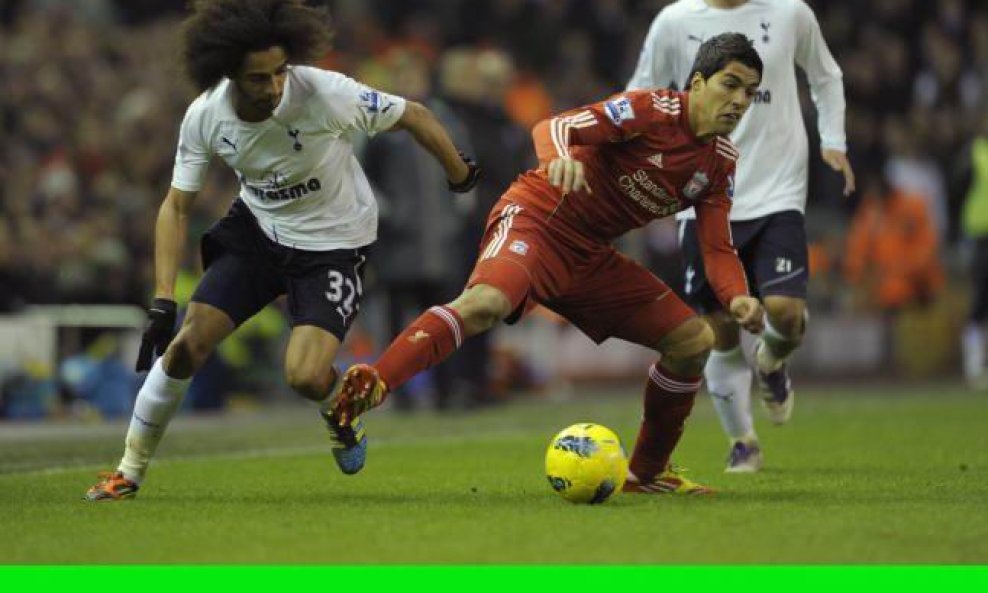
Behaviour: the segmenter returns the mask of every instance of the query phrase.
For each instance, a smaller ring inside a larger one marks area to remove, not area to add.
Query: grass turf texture
[[[594,421],[615,429],[630,450],[641,410],[637,396],[582,397],[560,404],[532,401],[462,416],[371,414],[366,418],[371,442],[368,466],[357,477],[342,476],[333,465],[325,432],[310,408],[175,421],[137,500],[94,505],[80,500],[98,468],[109,469],[119,457],[124,425],[4,427],[0,433],[0,561],[6,563],[623,563],[986,563],[988,553],[988,399],[958,390],[909,388],[884,392],[872,389],[800,391],[793,423],[780,429],[758,420],[768,467],[760,475],[734,476],[722,474],[727,444],[703,394],[675,458],[699,480],[720,490],[713,498],[619,495],[601,506],[571,506],[551,492],[543,473],[543,453],[552,434],[575,421]]]

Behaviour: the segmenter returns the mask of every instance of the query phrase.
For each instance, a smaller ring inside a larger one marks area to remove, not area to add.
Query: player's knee
[[[471,336],[488,330],[510,314],[511,309],[509,300],[501,291],[493,287],[485,285],[476,285],[466,290],[454,301],[448,305],[457,312],[463,321],[466,335]]]
[[[790,339],[800,339],[805,331],[806,310],[804,301],[800,299],[779,297],[767,297],[765,301],[766,313],[770,324],[776,331]]]
[[[709,324],[714,336],[714,343],[713,348],[722,351],[733,350],[740,342],[739,326],[726,311],[721,310],[704,316],[704,320]]]
[[[330,375],[324,370],[311,369],[303,367],[290,367],[285,369],[285,379],[290,388],[299,395],[308,399],[320,400],[326,397],[328,393]]]
[[[203,365],[213,349],[212,344],[195,333],[189,326],[184,326],[169,346],[165,356],[166,371],[171,376],[185,376],[190,375],[196,371]]]
[[[715,332],[705,320],[698,318],[692,318],[674,330],[663,342],[659,347],[666,367],[683,374],[692,375],[700,374],[715,343]]]

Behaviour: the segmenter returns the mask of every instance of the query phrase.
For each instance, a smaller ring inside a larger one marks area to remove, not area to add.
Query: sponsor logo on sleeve
[[[620,125],[624,121],[632,120],[635,116],[630,99],[622,96],[616,99],[606,102],[604,106],[607,117],[616,125]]]

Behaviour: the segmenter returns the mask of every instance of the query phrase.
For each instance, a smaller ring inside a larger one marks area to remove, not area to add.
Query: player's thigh
[[[574,280],[569,290],[561,297],[546,303],[550,308],[564,316],[595,342],[600,343],[610,337],[614,337],[652,348],[666,335],[685,320],[695,316],[694,311],[681,300],[663,281],[639,264],[610,248],[597,264]]]
[[[366,248],[336,250],[324,252],[308,252],[296,251],[286,280],[289,320],[292,327],[311,326],[322,329],[332,335],[342,343],[360,309],[363,293],[363,275],[368,253]]]
[[[525,212],[523,208],[507,199],[502,199],[492,211],[480,248],[478,257],[465,288],[467,292],[477,286],[490,287],[497,290],[507,299],[511,313],[508,322],[514,322],[535,304],[535,300],[546,290],[544,285],[555,277],[565,275],[560,263],[552,264],[557,259],[549,243],[546,229],[541,222]]]
[[[191,299],[193,304],[203,304],[224,312],[236,328],[286,291],[286,284],[278,271],[271,267],[239,255],[225,252],[211,260]]]
[[[310,325],[297,325],[292,330],[286,350],[284,370],[286,382],[301,395],[319,400],[327,395],[334,376],[333,365],[341,344],[340,339],[325,329]]]
[[[805,300],[809,275],[807,242],[803,215],[797,211],[787,211],[774,214],[765,221],[764,225],[749,247],[754,267],[755,288],[762,297],[776,296],[789,297]]]

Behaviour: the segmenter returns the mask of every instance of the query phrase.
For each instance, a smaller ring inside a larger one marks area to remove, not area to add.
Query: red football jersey
[[[728,216],[730,210],[737,149],[726,137],[719,136],[702,143],[690,130],[688,122],[688,98],[686,94],[667,90],[625,92],[602,102],[575,109],[539,123],[532,132],[541,167],[523,174],[517,181],[548,202],[536,205],[550,213],[548,218],[561,217],[594,238],[608,242],[632,229],[691,207],[696,209],[698,231],[708,278],[719,299],[727,307],[733,297],[748,294],[747,282],[732,241]],[[572,192],[564,198],[548,181],[544,166],[552,159],[567,155],[582,162],[591,193],[584,190]]]

